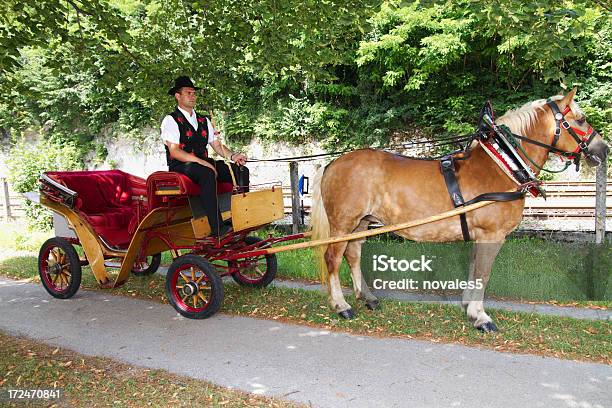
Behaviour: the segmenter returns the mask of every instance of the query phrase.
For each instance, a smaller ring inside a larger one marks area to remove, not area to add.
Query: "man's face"
[[[191,110],[195,107],[197,98],[196,90],[194,88],[184,87],[179,89],[180,90],[174,94],[176,98],[179,106],[183,108],[187,108],[187,110]]]

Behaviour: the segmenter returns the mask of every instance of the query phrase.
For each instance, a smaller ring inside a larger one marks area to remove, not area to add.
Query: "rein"
[[[555,174],[565,172],[573,162],[577,167],[577,171],[579,166],[579,160],[576,159],[577,156],[573,153],[566,152],[556,148],[527,138],[513,133],[504,125],[500,126],[506,135],[510,136],[509,139],[513,146],[519,149],[531,164],[539,170],[542,171]],[[538,165],[527,153],[521,144],[516,139],[528,142],[550,150],[551,151],[567,158],[565,165],[561,170],[550,170]]]

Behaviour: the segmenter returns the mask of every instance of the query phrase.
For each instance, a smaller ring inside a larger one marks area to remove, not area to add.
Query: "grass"
[[[493,272],[487,287],[487,295],[494,297],[530,301],[569,303],[573,305],[592,305],[606,307],[612,306],[612,246],[597,247],[585,244],[581,245],[552,242],[529,238],[507,240],[495,261]],[[471,244],[461,243],[422,243],[382,238],[370,239],[364,244],[362,251],[362,269],[365,279],[370,285],[375,278],[394,280],[409,278],[419,280],[442,280],[467,279]],[[318,281],[319,277],[313,249],[285,252],[277,254],[279,267],[277,276],[286,279],[300,279]],[[423,255],[432,259],[432,272],[374,272],[372,265],[373,256],[382,254],[393,256],[397,259],[418,259]],[[343,259],[339,275],[343,286],[352,286],[348,265]]]
[[[487,290],[487,295],[492,297],[517,300],[603,307],[612,307],[612,245],[608,244],[602,247],[554,242],[531,238],[508,239],[496,259]],[[371,238],[364,244],[362,254],[362,268],[364,276],[369,284],[376,278],[395,280],[410,278],[418,280],[443,280],[466,279],[471,245],[464,243],[422,243],[396,240],[386,236]],[[314,250],[289,251],[278,254],[278,278],[319,281],[319,273],[316,266]],[[37,252],[44,241],[52,235],[48,232],[32,231],[20,224],[11,223],[0,225],[0,248]],[[432,260],[433,273],[409,272],[372,272],[372,256],[382,254],[393,256],[397,259],[417,259],[424,255]],[[344,259],[339,273],[342,285],[350,287],[352,283],[348,267]],[[271,228],[264,231],[256,231],[263,238],[269,234],[279,237],[283,233]],[[168,265],[173,261],[170,253],[165,251],[162,255],[162,265]]]
[[[38,252],[43,242],[52,237],[53,233],[49,231],[42,231],[29,229],[26,224],[22,222],[16,222],[8,223],[4,222],[0,224],[0,249],[7,251],[17,251]]]
[[[548,301],[553,300],[565,302],[580,301],[610,301],[612,297],[612,246],[597,247],[584,244],[580,245],[545,241],[538,239],[524,238],[509,240],[505,243],[495,261],[494,267],[487,289],[487,294],[499,297],[510,297],[535,301]],[[473,244],[459,243],[375,242],[364,245],[363,256],[363,274],[370,283],[375,277],[390,277],[397,279],[410,277],[420,281],[425,280],[438,280],[467,279],[471,251]],[[419,259],[422,255],[431,260],[432,272],[372,272],[372,265],[365,262],[380,254],[386,254],[397,259]]]
[[[380,311],[369,311],[351,296],[346,297],[357,313],[357,318],[349,321],[342,320],[329,310],[326,296],[321,293],[295,289],[273,288],[255,290],[228,284],[225,288],[225,300],[221,311],[230,314],[277,320],[360,334],[422,339],[431,341],[456,343],[508,352],[517,352],[612,364],[612,322],[582,320],[567,318],[543,316],[537,314],[497,311],[490,311],[491,316],[501,329],[498,334],[482,334],[471,327],[460,308],[448,305],[408,303],[382,299]],[[133,277],[124,285],[110,293],[154,300],[158,302],[167,303],[164,292],[164,278],[158,275],[139,278]],[[37,280],[36,258],[32,256],[7,259],[0,262],[0,275]],[[88,268],[84,268],[82,287],[91,290],[100,290]]]
[[[14,389],[61,389],[62,395],[60,400],[49,400],[45,404],[49,406],[116,406],[127,407],[164,406],[251,407],[297,407],[297,404],[220,387],[207,382],[171,374],[165,371],[141,368],[123,364],[107,358],[91,357],[85,356],[72,351],[53,347],[23,338],[17,338],[0,332],[0,340],[3,350],[0,356],[0,386],[3,390]],[[8,407],[41,406],[42,401],[21,402],[8,403]]]

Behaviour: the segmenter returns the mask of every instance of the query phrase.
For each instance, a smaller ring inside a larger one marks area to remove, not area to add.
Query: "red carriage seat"
[[[171,201],[176,205],[185,205],[187,202],[187,196],[198,196],[200,193],[200,187],[187,176],[181,173],[165,171],[158,171],[150,175],[147,179],[147,195],[149,206],[149,211]],[[233,189],[233,184],[226,182],[217,182],[217,194],[231,193]],[[174,197],[174,200],[168,200],[168,197]]]
[[[47,172],[48,176],[69,188],[77,193],[76,208],[86,221],[88,221],[96,233],[112,246],[123,248],[127,247],[131,241],[131,237],[138,223],[137,208],[140,202],[132,197],[147,196],[146,181],[143,179],[118,170],[101,171]]]

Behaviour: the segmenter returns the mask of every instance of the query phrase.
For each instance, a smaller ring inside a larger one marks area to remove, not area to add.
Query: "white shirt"
[[[161,137],[164,143],[168,142],[176,144],[180,144],[180,134],[178,125],[171,115],[167,115],[163,120],[161,124]],[[198,128],[197,116],[194,109],[191,114],[179,107],[178,108],[196,131]],[[210,120],[206,119],[208,130],[208,144],[210,144],[216,140],[215,130]]]

